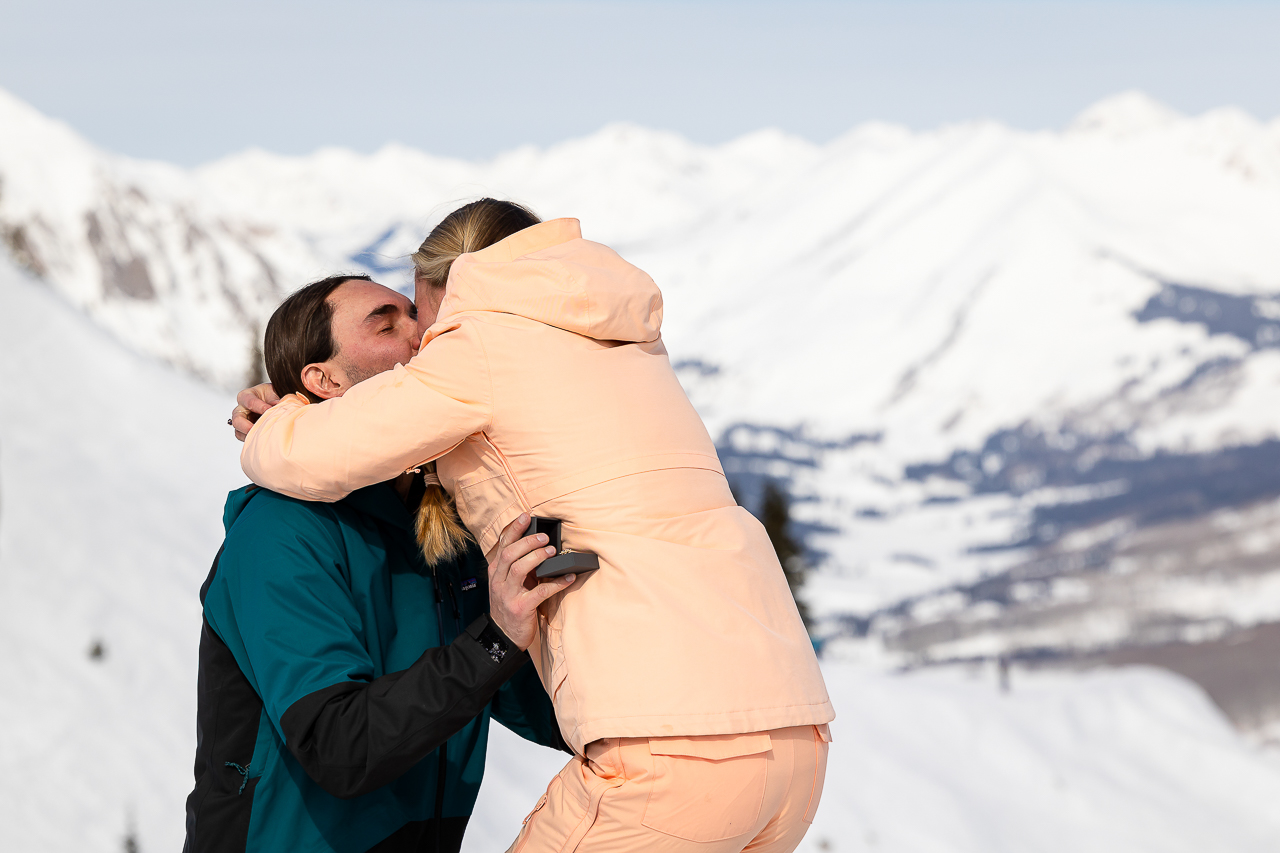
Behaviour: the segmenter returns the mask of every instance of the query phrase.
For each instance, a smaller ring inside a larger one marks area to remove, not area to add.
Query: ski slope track
[[[839,715],[827,796],[805,850],[1273,850],[1280,772],[1257,744],[1280,738],[1280,131],[1230,108],[1187,118],[1133,92],[1097,104],[1062,132],[1027,133],[984,122],[920,133],[869,123],[822,147],[769,130],[714,148],[627,124],[545,149],[523,148],[484,162],[453,161],[395,144],[369,156],[329,148],[301,158],[252,151],[192,170],[116,157],[0,91],[0,361],[11,373],[0,407],[0,709],[0,817],[6,850],[118,851],[131,831],[143,850],[178,849],[191,770],[199,587],[220,538],[221,499],[242,480],[224,423],[232,390],[254,371],[255,338],[284,292],[336,270],[367,270],[392,287],[408,285],[404,257],[455,202],[487,193],[522,200],[546,217],[567,216],[650,272],[665,291],[667,346],[745,504],[771,479],[786,485],[812,567],[806,586]],[[560,760],[499,731],[468,851],[503,850]],[[994,659],[1012,660],[1013,692],[997,691]],[[894,675],[899,669],[949,662],[951,669]]]

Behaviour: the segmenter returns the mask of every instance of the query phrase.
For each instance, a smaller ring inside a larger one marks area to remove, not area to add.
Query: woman
[[[651,278],[606,247],[582,239],[576,219],[544,222],[513,203],[483,199],[452,212],[413,255],[419,322],[428,326],[422,348],[411,362],[353,387],[342,398],[314,404],[294,394],[270,410],[249,433],[241,459],[245,472],[258,484],[299,498],[330,500],[435,460],[439,479],[485,552],[492,554],[503,526],[524,513],[562,519],[565,548],[598,554],[600,566],[545,603],[530,650],[576,758],[554,779],[512,850],[792,850],[804,835],[820,796],[833,711],[811,647],[769,540],[760,524],[734,501],[707,431],[675,378],[660,337],[662,298]]]

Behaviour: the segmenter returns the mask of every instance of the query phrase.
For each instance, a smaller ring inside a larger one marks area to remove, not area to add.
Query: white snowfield
[[[240,484],[235,445],[224,424],[229,397],[126,350],[55,294],[6,262],[0,262],[0,360],[7,374],[0,406],[0,720],[0,848],[27,853],[115,853],[131,832],[142,851],[179,850],[183,839],[183,803],[192,781],[196,649],[200,624],[197,591],[220,540],[221,504],[226,491]],[[1012,693],[1001,695],[990,672],[895,676],[847,662],[824,668],[839,714],[823,805],[803,849],[975,853],[1187,851],[1274,852],[1280,833],[1280,768],[1242,741],[1195,687],[1167,674],[1135,669],[1084,676],[1014,676]],[[495,728],[486,780],[465,846],[472,853],[504,850],[563,758]],[[93,644],[102,643],[102,658],[89,657]]]

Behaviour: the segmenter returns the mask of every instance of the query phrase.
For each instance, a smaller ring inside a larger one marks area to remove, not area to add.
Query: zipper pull
[[[461,614],[458,599],[453,586],[452,580],[447,579],[446,582],[449,594],[451,600],[453,613],[455,620],[461,620]]]
[[[431,566],[431,575],[433,583],[434,602],[438,605],[443,602],[443,595],[441,589],[439,574],[438,573],[435,566]]]

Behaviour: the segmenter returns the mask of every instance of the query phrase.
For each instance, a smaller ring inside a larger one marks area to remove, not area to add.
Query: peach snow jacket
[[[601,567],[542,605],[539,637],[530,650],[569,744],[579,752],[598,738],[733,734],[828,722],[835,717],[814,653],[765,530],[749,513],[735,504],[708,432],[676,379],[660,336],[662,296],[650,277],[605,246],[582,239],[577,219],[541,223],[454,262],[437,322],[412,362],[356,385],[342,397],[310,406],[302,396],[289,396],[262,418],[249,434],[242,455],[243,470],[255,483],[295,497],[328,502],[432,460],[466,524],[490,556],[503,528],[522,512],[564,519],[564,546],[599,554]]]

